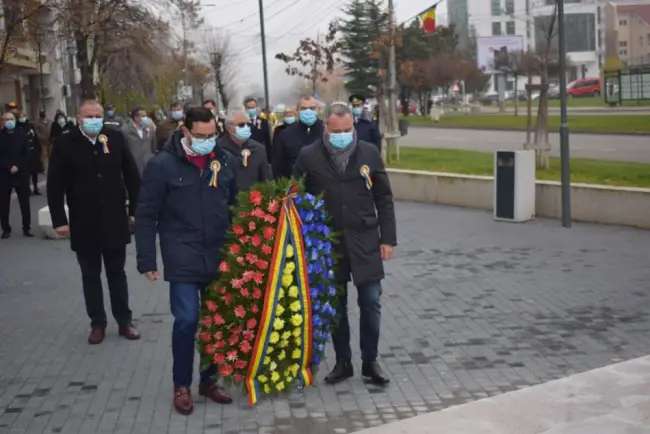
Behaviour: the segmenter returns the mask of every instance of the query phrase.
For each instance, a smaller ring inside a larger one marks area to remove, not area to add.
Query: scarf
[[[344,173],[346,169],[350,159],[357,146],[358,141],[357,136],[355,130],[353,137],[353,141],[348,147],[340,149],[336,148],[329,143],[329,138],[325,132],[323,135],[323,142],[333,161],[340,175]]]
[[[190,141],[185,137],[182,137],[180,141],[183,149],[187,155],[191,157],[196,157],[200,155],[194,151],[191,147]]]

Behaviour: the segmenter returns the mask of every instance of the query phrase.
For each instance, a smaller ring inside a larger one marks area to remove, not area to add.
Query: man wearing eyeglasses
[[[209,283],[217,278],[218,261],[230,222],[229,207],[235,204],[238,191],[236,173],[237,161],[228,153],[216,146],[216,126],[214,115],[206,107],[194,107],[186,110],[184,126],[178,130],[148,164],[144,172],[137,212],[135,230],[138,270],[153,282],[160,279],[156,251],[156,235],[159,235],[165,279],[170,285],[170,303],[174,321],[172,334],[173,376],[173,400],[176,410],[183,415],[193,412],[193,402],[190,390],[192,379],[196,335],[201,295]],[[211,378],[217,373],[213,366],[200,373],[199,394],[217,403],[227,404],[233,401]]]
[[[272,169],[274,178],[290,177],[295,163],[302,148],[321,139],[323,132],[323,123],[318,117],[318,112],[317,101],[311,96],[304,96],[297,102],[298,118],[298,122],[288,127],[278,135],[276,140],[273,145]]]
[[[254,185],[271,179],[270,168],[267,161],[266,151],[263,145],[251,138],[251,129],[249,124],[250,120],[248,114],[242,110],[229,113],[224,119],[227,135],[221,136],[218,142],[219,147],[231,153],[238,162],[237,167],[238,190],[248,190]]]

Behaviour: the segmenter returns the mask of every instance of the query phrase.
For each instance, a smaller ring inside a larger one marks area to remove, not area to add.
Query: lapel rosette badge
[[[103,152],[105,154],[109,154],[110,152],[110,150],[108,144],[108,139],[106,135],[102,134],[98,136],[97,140],[102,144]]]
[[[370,173],[370,169],[368,165],[362,165],[360,168],[360,173],[362,178],[364,179],[367,190],[371,190],[373,186],[372,179]]]
[[[343,289],[336,281],[334,246],[338,241],[322,198],[306,193],[297,179],[256,184],[250,190],[239,193],[228,240],[221,255],[218,280],[209,285],[201,307],[199,343],[203,369],[213,365],[227,384],[240,386],[247,392],[249,404],[254,406],[260,399],[311,386],[323,356],[326,343],[337,320],[336,301]]]
[[[262,119],[258,118],[257,121],[257,129],[261,129],[262,123]]]
[[[221,168],[221,163],[217,160],[215,160],[210,163],[210,167],[212,174],[210,180],[209,186],[216,188],[218,187],[218,174]]]
[[[241,151],[242,159],[242,163],[243,167],[247,167],[248,165],[248,158],[250,157],[251,153],[252,152],[248,149],[244,149]]]

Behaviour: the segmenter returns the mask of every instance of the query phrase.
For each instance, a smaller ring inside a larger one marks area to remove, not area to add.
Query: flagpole
[[[267,117],[267,123],[269,131],[269,137],[273,136],[272,126],[270,121],[270,117],[272,110],[270,103],[269,97],[268,74],[267,58],[265,33],[263,0],[259,0],[259,10],[260,22],[261,42],[262,55],[263,71],[264,93],[265,98],[265,102]]]

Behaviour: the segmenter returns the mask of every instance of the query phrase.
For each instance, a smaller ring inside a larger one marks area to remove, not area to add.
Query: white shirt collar
[[[92,138],[85,133],[81,127],[79,129],[82,135],[85,137],[94,145],[96,144],[97,138],[99,136],[94,136],[96,137]]]

